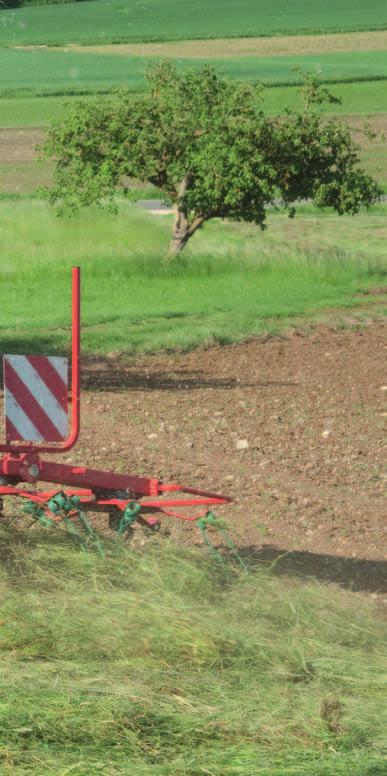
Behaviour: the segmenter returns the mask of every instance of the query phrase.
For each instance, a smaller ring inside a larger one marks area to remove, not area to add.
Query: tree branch
[[[187,233],[190,238],[198,228],[203,224],[206,219],[207,221],[207,217],[203,215],[204,216],[197,216],[188,228]]]

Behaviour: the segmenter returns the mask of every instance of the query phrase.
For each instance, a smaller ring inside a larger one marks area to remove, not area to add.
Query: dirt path
[[[52,51],[58,50],[73,51],[80,53],[90,54],[127,56],[146,56],[174,58],[188,57],[193,58],[212,58],[248,56],[281,56],[329,53],[347,51],[360,51],[385,50],[387,43],[387,30],[369,32],[357,32],[320,35],[302,35],[249,38],[238,38],[182,41],[177,42],[88,45],[71,44],[65,47],[51,48]],[[22,49],[29,50],[48,48],[44,46],[16,46]]]
[[[160,477],[230,494],[236,501],[222,510],[243,548],[260,547],[264,557],[274,559],[278,550],[291,552],[282,565],[292,561],[302,569],[323,578],[342,579],[361,588],[366,577],[369,589],[380,589],[385,569],[382,562],[386,555],[386,504],[383,498],[383,426],[387,418],[386,328],[379,322],[360,330],[334,330],[320,327],[307,336],[298,331],[283,339],[257,340],[233,346],[199,350],[187,354],[163,355],[91,364],[84,370],[83,427],[80,443],[70,459],[96,466],[109,465],[128,472]],[[168,525],[184,541],[197,541],[194,530],[168,520]]]

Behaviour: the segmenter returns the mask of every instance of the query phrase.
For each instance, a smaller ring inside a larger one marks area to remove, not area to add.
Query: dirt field
[[[37,156],[36,146],[44,141],[45,133],[43,130],[30,128],[22,129],[0,129],[0,164],[7,164],[12,165],[16,163],[28,162],[36,160]]]
[[[46,134],[43,130],[30,128],[24,129],[11,128],[13,129],[0,129],[0,193],[25,193],[34,192],[38,186],[51,184],[51,163],[37,164],[38,155],[37,146],[43,142]]]
[[[277,564],[279,569],[295,568],[301,572],[373,592],[386,589],[386,527],[383,494],[383,426],[387,417],[386,330],[381,322],[360,329],[336,330],[323,326],[306,335],[298,330],[281,339],[256,340],[233,346],[197,350],[188,354],[162,355],[121,360],[114,357],[86,365],[83,372],[83,429],[79,444],[67,460],[175,481],[232,495],[235,503],[219,510],[233,531],[243,552],[258,551],[259,558],[272,561],[278,554],[289,553]],[[167,518],[162,523],[181,541],[198,542],[198,530]],[[237,450],[239,440],[247,440],[246,450]]]
[[[89,53],[125,56],[182,57],[197,58],[208,58],[248,56],[282,56],[340,52],[345,51],[360,51],[385,50],[387,43],[387,31],[382,31],[316,35],[309,35],[203,40],[156,43],[119,44],[84,46],[71,44],[66,47],[60,47],[60,50],[70,50],[82,53]],[[19,46],[18,48],[33,50],[37,48],[48,48],[44,46]]]

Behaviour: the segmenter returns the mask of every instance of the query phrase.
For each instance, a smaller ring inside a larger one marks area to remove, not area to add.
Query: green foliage
[[[74,773],[80,776],[135,774],[141,776],[202,776],[209,773],[224,776],[255,774],[262,776],[359,776],[383,774],[383,733],[387,724],[382,682],[386,628],[371,604],[352,593],[289,576],[282,578],[251,559],[250,574],[215,562],[205,553],[155,539],[140,552],[112,544],[104,558],[78,552],[56,531],[19,531],[2,529],[0,539],[1,623],[0,770],[7,776],[35,776]],[[324,711],[330,704],[340,708],[335,726]]]
[[[362,205],[368,206],[377,200],[381,192],[377,185],[359,166],[358,150],[353,142],[348,127],[334,119],[323,119],[316,107],[330,96],[311,75],[306,78],[303,93],[304,108],[298,111],[287,111],[285,118],[267,116],[261,108],[259,87],[251,84],[232,84],[220,78],[211,66],[179,75],[172,64],[165,62],[152,67],[147,74],[151,92],[134,100],[126,92],[97,103],[83,102],[70,112],[62,124],[51,129],[44,150],[46,157],[55,159],[54,185],[48,193],[50,202],[68,210],[93,203],[105,205],[110,203],[124,176],[149,182],[164,192],[174,204],[176,212],[170,254],[176,254],[205,222],[214,217],[248,221],[265,228],[266,209],[280,198],[290,215],[294,215],[294,202],[309,198],[319,207],[331,206],[340,214],[356,214]]]
[[[17,8],[29,6],[41,6],[54,5],[66,3],[80,2],[80,0],[0,0],[0,10],[3,9]]]
[[[184,3],[180,0],[142,0],[136,3],[132,0],[95,0],[90,2],[69,3],[39,8],[22,8],[18,10],[0,11],[3,20],[0,26],[0,45],[31,43],[65,44],[69,42],[106,42],[241,37],[268,35],[358,30],[383,29],[387,26],[386,0],[370,0],[367,4],[362,0],[328,0],[324,3],[308,0],[292,0],[292,4],[284,5],[284,0],[217,0],[190,0]]]

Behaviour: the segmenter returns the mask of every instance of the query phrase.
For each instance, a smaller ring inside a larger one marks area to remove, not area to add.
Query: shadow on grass
[[[249,571],[262,568],[277,576],[294,577],[310,581],[314,579],[320,582],[334,584],[353,592],[374,593],[382,595],[387,593],[387,561],[377,561],[360,558],[341,557],[304,551],[288,551],[268,545],[261,548],[253,546],[237,548],[237,552]],[[0,522],[0,562],[7,568],[13,568],[16,562],[20,570],[24,560],[28,559],[29,553],[38,547],[54,547],[80,550],[79,538],[60,530],[44,530],[34,526],[28,531],[28,517],[23,520],[11,517]],[[104,550],[113,557],[119,557],[121,553],[130,550],[130,543],[123,542],[121,537],[111,537],[102,533],[100,537]],[[229,561],[235,569],[235,555],[224,548],[223,558],[227,564],[221,566],[225,571]],[[175,544],[176,550],[188,551],[188,547]],[[203,560],[209,561],[211,556],[203,549]],[[89,546],[91,557],[96,550]],[[151,553],[155,549],[151,543],[149,548]],[[137,551],[133,548],[134,558]]]
[[[306,551],[293,550],[289,551],[269,544],[260,548],[253,546],[237,547],[237,554],[249,571],[261,568],[269,571],[276,576],[291,576],[306,580],[317,580],[323,583],[333,583],[353,592],[361,592],[383,594],[387,594],[387,561],[343,557]],[[10,516],[0,521],[0,562],[7,566],[22,562],[18,548],[28,552],[40,546],[53,546],[79,549],[79,537],[75,537],[64,530],[46,530],[33,525],[28,517]],[[129,550],[131,543],[122,540],[122,538],[101,532],[100,537],[105,550],[114,557],[118,553]],[[222,557],[228,566],[228,560],[235,569],[235,552],[230,552],[228,548],[222,547]],[[189,552],[189,547],[175,543],[176,552]],[[152,542],[149,547],[150,551],[162,552],[162,544],[155,548]],[[99,533],[101,526],[101,515],[96,522],[92,520],[94,526]],[[209,561],[212,556],[204,549],[203,560]],[[167,550],[172,547],[167,540]],[[200,557],[196,554],[196,563]],[[136,556],[136,549],[132,550]]]
[[[69,352],[70,346],[70,339],[68,339],[67,346],[63,343],[68,335],[64,330],[49,336],[43,336],[39,334],[31,333],[27,337],[24,332],[19,336],[0,335],[0,354],[8,354],[23,355],[27,354],[34,355],[63,355]],[[2,369],[2,364],[0,364],[0,369]]]
[[[342,587],[356,592],[381,593],[387,593],[387,561],[376,561],[359,558],[350,558],[314,553],[306,551],[289,551],[269,545],[259,549],[252,547],[246,547],[238,549],[238,553],[248,567],[252,569],[258,566],[269,568],[277,575],[293,575],[306,579],[316,579],[325,583],[335,583]]]

